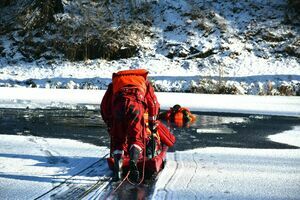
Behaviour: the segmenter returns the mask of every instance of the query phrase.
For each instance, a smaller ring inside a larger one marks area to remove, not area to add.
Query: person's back
[[[155,128],[157,114],[158,116],[159,105],[153,89],[147,79],[148,71],[141,69],[136,70],[125,70],[113,74],[111,87],[107,91],[101,103],[101,108],[105,108],[105,105],[111,105],[111,112],[101,112],[103,119],[107,119],[106,123],[110,128],[110,132],[112,140],[112,144],[111,146],[115,163],[114,172],[114,179],[116,180],[120,179],[121,173],[122,158],[125,154],[129,154],[130,158],[130,176],[131,180],[136,181],[138,180],[139,176],[138,170],[136,165],[142,151],[145,150],[146,139],[146,134],[144,118],[144,113],[148,111],[149,117],[149,127],[152,132]]]

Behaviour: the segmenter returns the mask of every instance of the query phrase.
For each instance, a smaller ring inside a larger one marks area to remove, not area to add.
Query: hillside
[[[177,91],[203,93],[281,95],[300,95],[300,18],[298,1],[286,1],[278,0],[270,1],[250,0],[246,1],[226,0],[183,0],[175,1],[167,0],[129,1],[113,0],[109,1],[67,0],[5,0],[0,3],[0,86],[5,87],[16,87],[20,86],[31,87],[97,89],[106,89],[113,72],[123,69],[134,68],[145,68],[149,70],[152,81],[157,91]]]

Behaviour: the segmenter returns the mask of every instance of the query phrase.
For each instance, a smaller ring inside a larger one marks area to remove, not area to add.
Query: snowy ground
[[[253,199],[299,199],[300,193],[300,187],[299,183],[300,177],[300,150],[276,150],[223,148],[207,148],[203,149],[197,149],[188,151],[171,153],[168,154],[168,162],[159,179],[156,184],[153,199]],[[299,132],[295,132],[296,133],[299,141]]]
[[[93,145],[81,143],[73,140],[43,138],[31,136],[23,136],[1,135],[0,148],[0,199],[34,199],[58,186],[75,175],[108,154],[109,150],[105,147],[98,147]],[[100,178],[96,176],[79,176],[77,180],[73,180],[73,183],[84,184],[94,183]],[[106,175],[109,176],[110,172],[106,167]]]

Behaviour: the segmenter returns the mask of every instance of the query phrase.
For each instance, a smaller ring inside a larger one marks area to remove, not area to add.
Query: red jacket
[[[100,110],[102,118],[109,128],[111,128],[112,118],[112,105],[113,91],[113,87],[112,83],[110,83],[107,90],[104,95],[101,102],[100,106]]]
[[[118,72],[113,74],[113,83],[109,84],[108,88],[103,98],[100,106],[101,112],[102,117],[105,123],[110,127],[112,120],[113,100],[113,96],[123,87],[131,86],[139,88],[144,95],[144,99],[146,107],[146,111],[150,120],[156,119],[156,118],[159,113],[160,104],[158,103],[157,98],[154,92],[154,88],[151,85],[147,78],[148,71],[141,69],[143,70],[126,70]]]

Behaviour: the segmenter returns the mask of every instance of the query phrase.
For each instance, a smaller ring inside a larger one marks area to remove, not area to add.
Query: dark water
[[[188,127],[181,128],[177,128],[173,125],[169,125],[172,131],[175,135],[177,139],[176,144],[169,151],[190,149],[202,147],[230,147],[253,148],[298,148],[285,144],[281,144],[267,140],[267,136],[279,133],[287,130],[291,130],[293,126],[300,125],[300,118],[286,117],[263,116],[245,115],[227,115],[200,113],[195,113],[197,116],[197,121]],[[73,139],[101,146],[109,146],[110,139],[106,131],[106,127],[101,118],[99,110],[94,111],[86,110],[37,110],[15,109],[0,109],[0,134],[25,135],[29,135],[54,138],[64,138]]]
[[[300,119],[292,117],[265,116],[249,115],[207,115],[199,113],[197,115],[197,121],[189,127],[183,128],[174,128],[173,131],[177,138],[177,142],[172,150],[179,150],[192,149],[202,147],[227,147],[250,148],[278,149],[297,148],[297,147],[271,141],[267,139],[268,136],[280,133],[288,130],[292,130],[294,126],[300,126]]]
[[[29,135],[53,138],[62,138],[79,140],[85,142],[94,144],[100,146],[109,146],[109,138],[106,131],[106,127],[101,118],[99,111],[79,110],[47,110],[13,109],[0,109],[0,134]]]

